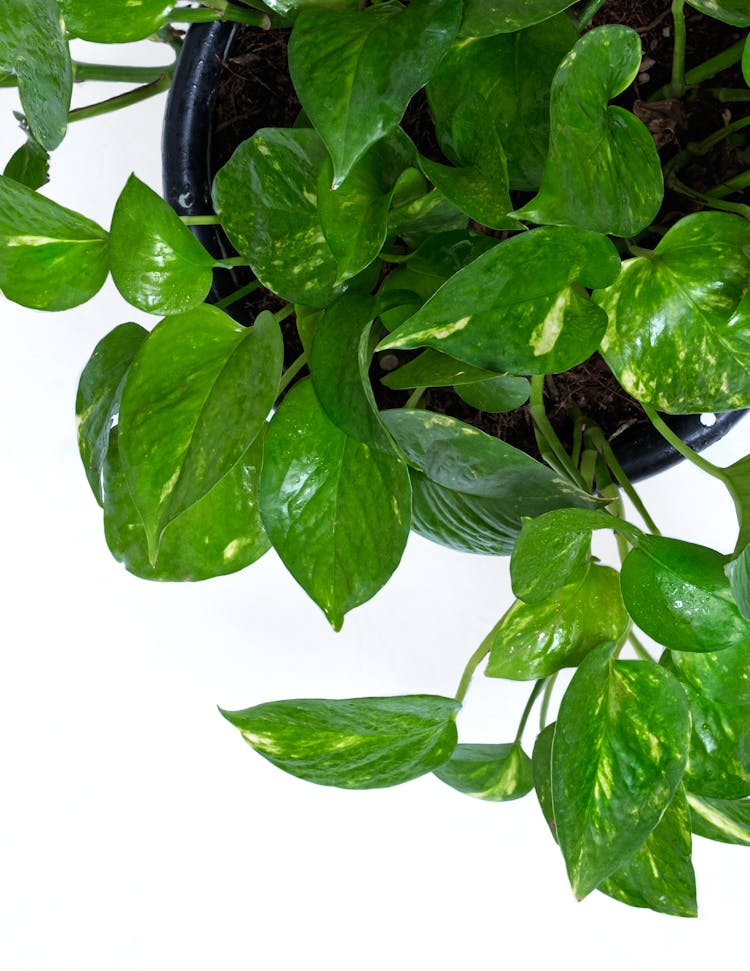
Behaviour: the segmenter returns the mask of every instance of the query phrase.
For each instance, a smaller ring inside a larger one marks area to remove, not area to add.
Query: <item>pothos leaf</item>
[[[601,345],[602,355],[626,391],[638,400],[673,414],[729,410],[750,404],[750,300],[746,295],[750,271],[750,227],[746,220],[728,213],[700,212],[681,219],[665,235],[651,254],[625,261],[620,275],[608,289],[595,293],[592,298],[608,312],[609,324]]]
[[[357,6],[359,0],[269,0],[265,4],[269,9],[285,17],[291,19],[301,11],[308,7],[314,7],[318,8],[322,7],[341,10]]]
[[[33,190],[40,188],[49,182],[49,153],[32,138],[28,138],[26,142],[16,151],[6,165],[3,175]]]
[[[429,346],[474,365],[491,371],[524,374],[552,373],[565,370],[586,359],[597,346],[607,326],[606,316],[591,302],[580,284],[597,286],[596,280],[614,280],[621,262],[610,240],[578,229],[550,227],[522,233],[496,245],[453,276],[421,308],[380,343],[379,350]],[[526,280],[523,289],[518,287],[519,278]]]
[[[4,0],[0,9],[0,70],[16,74],[21,102],[31,132],[37,143],[46,150],[51,151],[59,145],[66,134],[73,82],[72,64],[56,0]]]
[[[31,308],[52,311],[69,309],[87,301],[101,289],[109,270],[108,235],[99,225],[81,215],[63,207],[5,176],[0,176],[0,288],[10,300]]]
[[[474,367],[433,349],[427,349],[415,358],[385,376],[381,381],[385,386],[394,389],[408,389],[420,387],[436,387],[462,386],[493,379],[498,376],[490,371]]]
[[[583,659],[561,702],[552,749],[552,792],[557,832],[574,892],[580,899],[629,861],[656,827],[674,797],[685,770],[690,740],[690,714],[685,694],[673,675],[656,665],[640,661],[612,660],[613,645],[603,645]]]
[[[123,43],[145,39],[159,29],[168,20],[167,15],[175,5],[171,0],[128,0],[127,4],[119,0],[98,0],[94,3],[89,0],[58,0],[65,19],[65,27],[69,36],[97,43]]]
[[[732,844],[750,846],[750,799],[734,800],[723,800],[699,796],[688,792],[687,799],[691,814],[692,832],[705,838]]]
[[[459,384],[455,389],[458,396],[473,408],[490,413],[497,414],[514,410],[527,402],[530,396],[530,385],[527,378],[514,375],[498,375],[481,381]]]
[[[213,186],[214,207],[229,238],[239,253],[246,257],[254,273],[263,285],[288,301],[315,308],[324,307],[335,295],[338,264],[323,232],[317,206],[318,171],[326,158],[325,148],[318,134],[310,129],[261,129],[239,146],[227,164],[217,173]]]
[[[303,380],[287,394],[273,418],[268,432],[261,484],[261,509],[265,527],[285,566],[315,602],[321,607],[336,630],[342,626],[344,613],[369,599],[382,587],[399,563],[409,532],[410,485],[406,465],[398,456],[383,453],[350,437],[330,421],[317,400],[311,381]]]
[[[575,0],[517,0],[465,0],[461,32],[462,36],[486,36],[501,33],[509,33],[545,21],[571,6]]]
[[[618,573],[611,568],[591,563],[581,580],[561,587],[546,599],[532,605],[517,601],[487,636],[483,644],[491,650],[485,675],[516,680],[532,680],[548,676],[564,668],[577,666],[592,649],[603,643],[618,641],[629,625],[629,619],[620,595]]]
[[[672,668],[680,680],[690,685],[698,692],[713,701],[731,704],[750,704],[750,640],[715,652],[687,652],[671,651]]]
[[[172,208],[156,193],[132,174],[115,205],[110,236],[110,255],[113,280],[123,297],[141,310],[161,315],[178,314],[192,309],[203,302],[212,284],[214,259],[182,222]]]
[[[433,771],[440,780],[460,792],[481,799],[498,802],[516,799],[526,795],[533,787],[531,761],[518,742],[503,744],[458,744],[449,760]]]
[[[78,428],[78,447],[90,486],[99,504],[103,505],[102,488],[102,474],[108,449],[113,418],[118,414],[124,380],[136,354],[148,336],[148,330],[135,323],[124,323],[115,328],[98,343],[84,369],[79,382],[76,400],[76,417]]]
[[[460,706],[455,700],[433,695],[414,695],[377,698],[360,698],[336,700],[306,699],[272,702],[235,712],[221,711],[225,718],[238,729],[250,746],[279,768],[309,782],[349,789],[381,788],[400,784],[430,772],[449,758],[456,745],[455,718]]]
[[[304,110],[325,143],[333,162],[335,188],[339,185],[370,146],[397,127],[411,97],[428,81],[458,30],[461,13],[461,0],[413,0],[406,8],[395,2],[387,2],[356,11],[336,11],[308,8],[297,17],[290,39],[288,56],[290,73]]]
[[[626,557],[621,570],[621,586],[626,607],[636,624],[658,643],[677,651],[717,651],[750,641],[750,623],[742,617],[733,598],[724,570],[725,558],[713,549],[664,537],[643,535],[638,544]]]
[[[748,545],[724,567],[728,578],[732,594],[744,618],[750,621],[750,545]]]
[[[132,496],[144,524],[152,563],[156,561],[160,537],[167,524],[208,493],[236,463],[263,428],[277,394],[282,369],[283,343],[278,323],[270,312],[261,313],[252,328],[244,328],[218,309],[205,305],[186,313],[166,318],[154,328],[133,362],[123,390],[119,421],[121,457]]]
[[[646,227],[658,212],[663,196],[663,182],[660,161],[650,132],[640,120],[622,108],[608,105],[608,101],[626,89],[636,76],[642,59],[641,40],[634,30],[617,23],[596,28],[583,35],[559,66],[552,84],[550,107],[550,144],[539,194],[514,214],[534,222],[577,226],[597,232],[629,237]]]
[[[746,0],[687,0],[690,5],[704,14],[734,26],[745,27],[750,26],[750,11]]]

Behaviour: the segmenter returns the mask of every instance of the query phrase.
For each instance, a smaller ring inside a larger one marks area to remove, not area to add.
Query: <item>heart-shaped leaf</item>
[[[263,285],[288,301],[316,308],[325,306],[334,295],[338,271],[337,261],[325,238],[317,207],[318,172],[326,158],[325,147],[316,132],[309,129],[262,129],[240,145],[226,165],[217,173],[213,186],[214,207],[232,244],[244,256]]]
[[[606,642],[618,641],[627,629],[629,619],[620,595],[618,573],[609,567],[590,564],[582,580],[561,587],[547,599],[532,605],[517,601],[484,640],[484,645],[491,651],[485,675],[516,680],[532,680],[548,676],[566,667],[576,667],[592,649]]]
[[[8,298],[24,306],[42,310],[65,310],[86,302],[100,290],[109,271],[108,234],[94,222],[57,204],[7,177],[0,176],[0,288]]]
[[[262,429],[277,395],[282,367],[283,343],[279,326],[271,313],[261,313],[252,328],[244,328],[218,309],[205,305],[183,314],[166,318],[153,330],[132,364],[123,389],[119,420],[121,456],[132,498],[145,526],[151,561],[155,562],[161,534],[167,524],[208,493],[232,468]]]
[[[552,791],[557,832],[573,889],[579,900],[628,862],[645,842],[672,801],[685,769],[690,739],[690,714],[685,694],[675,677],[655,664],[638,661],[618,661],[612,659],[613,645],[604,645],[584,658],[561,701],[552,750]]]
[[[699,796],[688,792],[687,799],[691,812],[692,832],[705,838],[738,845],[750,846],[750,799],[742,800],[722,800]]]
[[[333,186],[338,186],[370,146],[397,127],[410,99],[429,79],[458,31],[461,14],[461,0],[414,0],[406,7],[391,0],[361,10],[341,11],[307,8],[297,17],[289,42],[289,70],[302,105],[313,126],[321,135],[333,162],[334,173]]]
[[[608,101],[624,91],[637,75],[642,57],[641,40],[634,30],[617,23],[596,28],[583,35],[558,67],[551,89],[549,151],[538,195],[514,215],[539,223],[576,226],[598,232],[630,237],[649,225],[659,210],[663,195],[661,164],[651,134],[641,121],[623,108],[608,105]]]
[[[671,652],[671,667],[681,681],[690,685],[699,693],[715,702],[731,704],[750,704],[750,640],[715,652]]]
[[[628,611],[635,622],[643,631],[659,643],[676,651],[714,652],[750,641],[750,623],[742,617],[732,596],[728,580],[724,572],[725,558],[713,549],[664,537],[643,535],[638,544],[626,557],[621,570],[622,593]]]
[[[621,263],[611,242],[602,236],[571,228],[549,227],[521,233],[493,247],[450,278],[430,300],[379,345],[379,350],[429,346],[486,370],[519,374],[536,374],[562,372],[591,356],[607,326],[606,315],[591,301],[581,286],[597,286],[597,280],[614,280]],[[524,286],[519,288],[518,279],[524,279]]]
[[[410,485],[405,463],[395,455],[384,453],[350,437],[329,420],[316,398],[310,379],[298,383],[286,396],[272,419],[267,437],[261,485],[261,509],[265,528],[288,570],[324,612],[335,629],[341,628],[345,612],[371,598],[385,583],[399,563],[409,533]]]
[[[488,0],[464,0],[464,11],[461,29],[462,36],[485,36],[502,33],[514,32],[549,19],[572,5],[573,0]]]
[[[258,497],[258,484],[263,453],[263,436],[262,432],[232,468],[208,493],[166,526],[161,538],[155,562],[151,560],[142,519],[133,501],[120,459],[116,428],[111,435],[103,472],[104,494],[104,526],[107,543],[114,557],[131,573],[143,579],[167,581],[199,581],[241,570],[261,557],[271,547],[260,520]]]
[[[677,414],[729,410],[750,404],[750,301],[746,296],[750,270],[750,226],[746,220],[728,213],[704,212],[685,216],[668,231],[652,253],[624,262],[621,274],[609,288],[592,296],[607,312],[610,321],[601,346],[602,353],[620,383],[633,397],[665,412]]]
[[[707,698],[689,684],[682,682],[689,701],[693,725],[688,763],[685,774],[685,784],[690,791],[698,795],[722,799],[738,799],[750,796],[750,705],[723,704]]]
[[[254,749],[279,768],[309,782],[349,789],[369,789],[398,785],[430,772],[449,758],[456,745],[455,718],[460,706],[455,700],[433,695],[413,695],[376,698],[360,698],[336,700],[306,699],[273,702],[234,712],[221,712]]]
[[[598,886],[598,890],[626,904],[676,916],[697,917],[695,876],[692,864],[691,815],[684,788],[679,786],[675,795],[655,828],[632,858]]]
[[[120,0],[71,0],[58,0],[65,20],[65,27],[69,36],[97,43],[123,43],[145,39],[155,32],[168,20],[168,14],[176,4],[167,0],[129,0],[125,3]]]
[[[526,795],[533,787],[531,761],[518,742],[503,744],[458,744],[448,761],[433,772],[441,781],[462,793],[489,801],[509,801]]]
[[[214,260],[166,202],[161,197],[132,174],[115,206],[110,235],[110,255],[113,280],[123,297],[142,311],[163,315],[178,314],[192,309],[203,302],[211,287]]]
[[[462,38],[450,47],[426,89],[440,145],[447,156],[451,156],[451,123],[455,114],[466,101],[479,96],[487,106],[486,125],[497,131],[507,159],[510,186],[515,189],[536,190],[540,184],[549,141],[549,99],[551,83],[558,65],[574,44],[578,36],[573,22],[565,15],[525,30],[483,38]],[[486,4],[481,2],[483,19]],[[465,16],[469,9],[464,3]]]
[[[750,26],[750,8],[748,8],[747,0],[687,0],[690,5],[704,14],[728,24],[740,27]]]
[[[0,9],[0,71],[16,74],[21,103],[33,137],[42,148],[51,151],[59,145],[66,134],[73,82],[72,64],[56,0],[4,0]]]
[[[49,182],[49,154],[31,136],[13,155],[5,167],[3,175],[33,190],[40,188]]]
[[[79,382],[76,403],[76,417],[78,428],[78,447],[90,486],[99,504],[103,505],[102,488],[102,474],[108,449],[113,419],[118,414],[124,380],[136,354],[148,336],[148,330],[135,323],[124,323],[115,328],[98,343],[84,369]]]
[[[514,410],[527,402],[530,396],[530,384],[526,378],[513,375],[499,375],[477,382],[465,383],[456,387],[456,394],[472,407],[485,412],[497,414]]]

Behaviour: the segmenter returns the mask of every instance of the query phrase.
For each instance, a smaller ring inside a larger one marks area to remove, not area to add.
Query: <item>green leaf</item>
[[[261,313],[252,328],[244,328],[218,309],[204,305],[189,312],[165,318],[151,333],[132,364],[123,390],[119,422],[121,456],[133,500],[145,527],[151,561],[155,561],[161,535],[167,524],[208,493],[237,462],[262,429],[278,392],[284,347],[279,326],[270,312]]]
[[[389,455],[351,438],[330,421],[316,399],[311,381],[305,379],[287,394],[269,425],[261,484],[261,508],[265,528],[288,570],[324,612],[335,629],[341,628],[345,612],[371,598],[385,583],[399,563],[409,532],[410,485],[405,463],[395,455]]]
[[[461,0],[412,0],[407,8],[396,2],[387,2],[356,11],[337,11],[307,8],[297,17],[290,39],[288,56],[290,74],[303,107],[314,127],[320,133],[333,161],[335,187],[339,185],[368,148],[397,127],[411,98],[430,78],[458,30],[461,13]]]
[[[732,596],[728,580],[724,571],[725,558],[713,549],[664,537],[643,535],[638,544],[626,557],[621,570],[621,587],[627,609],[636,624],[647,634],[659,643],[676,651],[719,651],[750,640],[750,623],[742,617]]]
[[[269,0],[265,4],[269,9],[291,20],[295,16],[304,9],[309,8],[328,8],[341,10],[357,6],[359,0]]]
[[[542,813],[554,839],[558,841],[554,809],[552,797],[552,776],[551,772],[553,743],[556,725],[552,722],[540,732],[535,742],[532,754],[532,770],[534,786]]]
[[[573,22],[565,15],[534,27],[513,33],[484,38],[462,38],[450,47],[426,89],[440,145],[449,158],[451,150],[451,120],[464,102],[477,96],[481,97],[487,106],[486,124],[497,131],[506,156],[511,189],[536,190],[540,184],[549,141],[549,101],[552,79],[561,60],[573,46],[578,36]]]
[[[483,36],[518,31],[525,27],[545,21],[571,6],[574,0],[488,0],[464,0],[464,12],[461,30],[463,36]]]
[[[339,270],[337,282],[340,283],[354,276],[377,257],[387,238],[388,215],[395,186],[403,170],[415,161],[416,151],[407,136],[398,128],[393,134],[375,143],[353,167],[344,181],[336,190],[332,189],[333,170],[331,160],[327,158],[319,171],[317,189],[318,214],[327,243],[337,260]]]
[[[103,506],[102,485],[102,475],[108,449],[113,419],[118,414],[124,381],[134,357],[148,336],[148,330],[135,323],[124,323],[115,328],[98,343],[84,369],[79,382],[76,403],[76,417],[78,428],[78,446],[89,484],[99,504]]]
[[[744,618],[750,621],[750,544],[741,551],[741,553],[725,565],[725,571],[728,577],[732,594]]]
[[[309,129],[269,129],[260,130],[240,145],[226,165],[217,173],[213,186],[214,207],[229,238],[239,253],[246,257],[254,273],[263,285],[286,300],[315,308],[324,307],[333,296],[339,271],[336,259],[325,238],[317,207],[318,172],[326,157],[325,147],[316,132]]]
[[[123,43],[145,39],[156,32],[168,19],[167,15],[176,4],[171,0],[129,0],[125,3],[120,0],[58,0],[65,20],[65,27],[69,36],[97,43]]]
[[[613,898],[631,906],[646,908],[662,913],[685,917],[697,917],[695,876],[692,864],[691,816],[684,790],[681,785],[657,825],[633,857],[599,885],[598,889]]]
[[[456,745],[455,717],[460,706],[455,700],[433,695],[413,695],[378,698],[360,698],[336,700],[308,699],[271,702],[236,712],[221,711],[225,718],[238,729],[251,746],[278,768],[309,782],[349,789],[381,788],[400,784],[430,772],[449,758]]]
[[[690,705],[693,725],[688,763],[685,774],[685,784],[690,791],[698,795],[731,800],[750,796],[750,705],[723,704],[707,698],[689,684],[683,683]]]
[[[708,652],[704,653],[671,651],[672,668],[680,680],[690,685],[698,692],[713,701],[731,704],[750,704],[750,640],[717,652]]]
[[[613,568],[591,564],[581,580],[561,587],[547,599],[533,605],[517,601],[487,636],[483,644],[491,650],[486,670],[486,676],[522,680],[534,680],[553,674],[565,667],[577,667],[591,650],[606,642],[618,641],[627,629],[629,619],[620,595],[618,574]]]
[[[32,138],[28,138],[26,142],[16,151],[7,164],[4,170],[3,175],[33,190],[40,188],[49,182],[49,154]]]
[[[455,389],[458,396],[472,407],[485,412],[496,414],[511,411],[521,406],[527,402],[530,396],[530,388],[529,381],[525,378],[512,375],[498,375],[483,381],[461,384]]]
[[[433,349],[427,349],[416,357],[384,377],[381,383],[392,389],[410,389],[420,387],[442,387],[461,386],[493,379],[498,376],[492,372],[474,367]]]
[[[743,52],[741,66],[744,79],[746,83],[750,86],[750,35],[747,36]]]
[[[59,145],[66,134],[73,82],[72,65],[56,0],[4,0],[0,9],[0,71],[6,71],[16,75],[21,103],[32,135],[41,148],[51,151]]]
[[[625,261],[620,276],[606,290],[593,294],[593,299],[608,312],[609,324],[601,346],[602,355],[626,391],[638,400],[671,414],[727,410],[750,405],[750,300],[746,295],[750,273],[750,226],[746,220],[728,213],[702,212],[684,217],[665,234],[652,254]]]
[[[513,592],[519,599],[531,604],[542,602],[561,587],[583,576],[589,561],[590,539],[592,531],[599,529],[616,529],[622,527],[622,522],[603,510],[565,509],[550,512],[525,522],[514,547],[510,568]]]
[[[685,694],[673,675],[656,665],[640,661],[612,660],[613,645],[604,645],[584,658],[561,701],[552,750],[552,787],[557,832],[573,889],[579,900],[628,862],[656,827],[674,797],[686,765],[690,736],[690,715]]]
[[[93,221],[59,205],[5,176],[0,176],[0,288],[8,299],[31,308],[52,311],[69,309],[85,302],[97,293],[104,283],[109,269],[108,234]]]
[[[702,13],[731,25],[742,27],[750,26],[750,9],[746,0],[687,0],[690,5]]]
[[[519,742],[504,744],[458,744],[448,761],[433,772],[441,781],[464,794],[495,802],[509,801],[526,795],[533,787],[531,761],[521,747]]]
[[[469,220],[467,215],[452,203],[438,190],[433,190],[412,201],[392,208],[388,217],[388,235],[400,237],[411,247],[416,247],[433,235],[439,233],[466,229]]]
[[[599,280],[613,280],[621,264],[612,243],[607,238],[576,229],[551,227],[524,232],[494,246],[448,280],[433,297],[379,345],[379,349],[430,346],[476,366],[493,371],[520,374],[560,373],[591,356],[607,327],[606,315],[591,301],[582,286],[597,286]],[[518,279],[524,279],[524,286],[519,288]]]
[[[518,222],[507,215],[511,208],[507,161],[499,133],[492,120],[488,120],[488,104],[481,96],[475,95],[458,105],[449,121],[449,133],[443,138],[450,146],[446,153],[455,165],[449,166],[420,157],[421,168],[433,184],[445,197],[477,222],[494,229],[520,228]]]
[[[258,484],[263,453],[263,436],[262,432],[228,473],[201,499],[167,525],[162,535],[155,563],[151,561],[143,522],[132,498],[120,459],[116,428],[112,433],[104,469],[104,524],[107,543],[114,557],[131,573],[143,579],[166,581],[198,581],[239,571],[259,558],[271,547],[260,520],[258,497]]]
[[[691,813],[692,832],[705,838],[737,845],[750,846],[750,800],[722,800],[699,796],[688,792],[687,799]]]
[[[593,29],[582,36],[559,66],[552,85],[550,107],[550,142],[540,190],[537,196],[515,213],[518,217],[540,223],[577,226],[597,232],[631,237],[650,224],[660,208],[663,192],[661,165],[651,134],[641,121],[623,108],[608,105],[608,101],[624,91],[637,75],[642,57],[641,40],[634,30],[618,23]]]
[[[115,205],[110,236],[110,255],[113,280],[124,298],[142,311],[163,315],[178,314],[192,309],[203,302],[211,288],[214,260],[166,202],[161,197],[132,174]]]

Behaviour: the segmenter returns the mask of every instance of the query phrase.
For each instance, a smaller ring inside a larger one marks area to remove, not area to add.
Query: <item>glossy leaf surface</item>
[[[308,7],[315,8],[345,9],[357,6],[359,0],[270,0],[265,5],[271,10],[281,15],[292,19],[301,11]]]
[[[525,522],[514,548],[510,567],[513,592],[520,599],[530,604],[540,603],[565,584],[583,576],[589,560],[590,539],[592,531],[599,529],[613,529],[619,525],[618,520],[603,510],[566,509],[553,511]]]
[[[750,846],[750,800],[722,800],[699,796],[688,792],[687,799],[691,813],[692,830],[695,834],[705,838],[737,845]]]
[[[235,712],[221,711],[225,718],[238,729],[253,748],[279,768],[308,782],[350,789],[366,789],[394,786],[426,774],[448,759],[457,744],[455,718],[460,706],[455,700],[433,695],[414,695],[377,698],[360,698],[336,700],[308,699],[272,702]]]
[[[527,794],[533,787],[531,760],[518,743],[501,744],[458,744],[450,759],[433,772],[439,779],[459,792],[485,800],[500,802],[519,798]]]
[[[427,349],[416,357],[384,377],[381,382],[391,389],[410,389],[420,387],[438,387],[461,386],[493,379],[496,375],[492,372],[474,367],[433,349]]]
[[[532,751],[532,770],[534,786],[541,811],[553,837],[557,841],[557,830],[552,795],[552,776],[551,772],[552,756],[552,750],[556,725],[552,723],[547,725],[538,735]]]
[[[577,666],[592,649],[604,643],[617,641],[628,627],[629,619],[620,595],[618,574],[613,568],[591,564],[581,580],[561,587],[547,599],[532,605],[517,601],[490,633],[483,643],[491,649],[486,671],[486,676],[521,680],[533,680],[548,676],[563,668]]]
[[[98,43],[123,43],[145,39],[159,29],[167,20],[167,14],[176,5],[168,0],[129,0],[125,3],[119,0],[59,0],[64,17],[66,30],[70,36]]]
[[[582,898],[625,864],[644,843],[673,799],[685,769],[690,737],[690,715],[686,697],[675,677],[657,665],[638,661],[614,661],[610,644],[592,652],[580,665],[561,702],[552,750],[552,785],[556,827],[571,883],[577,897]]]
[[[118,415],[123,383],[134,357],[148,336],[148,332],[136,323],[124,323],[115,328],[98,343],[84,369],[79,382],[76,400],[76,418],[78,429],[78,446],[89,484],[99,504],[103,505],[102,486],[102,475],[109,444],[113,418]]]
[[[488,0],[465,0],[461,34],[465,36],[486,36],[494,34],[514,32],[549,19],[572,5],[572,0]]]
[[[3,0],[0,10],[0,71],[6,71],[16,75],[21,103],[32,135],[41,147],[50,151],[56,148],[64,138],[67,128],[73,81],[72,65],[56,0]]]
[[[566,15],[515,33],[483,38],[462,38],[450,47],[426,89],[441,147],[451,157],[451,121],[461,104],[477,95],[487,104],[487,125],[494,125],[506,155],[510,186],[515,189],[536,190],[540,184],[549,141],[549,91],[556,69],[577,39],[576,27]]]
[[[318,171],[327,157],[322,141],[314,130],[261,129],[240,145],[226,165],[217,173],[213,186],[214,207],[229,238],[239,253],[246,257],[255,274],[263,285],[288,301],[316,308],[325,306],[333,296],[339,265],[325,238],[317,208]]]
[[[558,67],[551,89],[549,151],[538,195],[515,214],[520,217],[539,223],[576,226],[598,232],[630,237],[649,225],[660,208],[663,192],[661,166],[651,133],[641,121],[623,108],[608,105],[608,101],[624,91],[637,75],[642,57],[641,40],[634,30],[617,23],[596,28],[583,35]]]
[[[329,420],[316,398],[311,381],[306,380],[295,386],[283,400],[269,426],[261,485],[261,509],[266,530],[288,570],[324,612],[335,629],[341,628],[345,612],[371,598],[385,583],[399,563],[409,533],[410,485],[405,462],[396,456],[383,453],[348,436]]]
[[[723,704],[702,696],[691,685],[685,684],[685,690],[689,698],[693,724],[689,758],[684,781],[690,791],[699,795],[723,799],[737,799],[750,796],[750,705]]]
[[[689,5],[709,16],[735,26],[744,27],[750,26],[750,8],[746,0],[688,0]]]
[[[429,346],[486,370],[519,374],[557,373],[585,360],[597,346],[607,326],[606,316],[579,285],[596,286],[598,280],[613,280],[621,264],[613,246],[606,238],[579,230],[550,227],[519,234],[497,245],[453,276],[431,299],[379,345],[380,350]],[[519,277],[525,280],[523,288],[518,287]]]
[[[461,14],[461,0],[414,0],[406,8],[392,1],[350,12],[310,9],[302,11],[296,21],[290,38],[288,55],[290,73],[304,110],[325,143],[333,162],[335,186],[339,185],[368,148],[397,127],[411,97],[427,82],[458,31]]]
[[[66,310],[85,302],[98,292],[106,278],[109,268],[107,233],[97,224],[81,215],[63,207],[6,177],[0,175],[0,288],[9,299],[28,307],[43,310]]]
[[[143,311],[163,315],[178,314],[192,309],[203,302],[212,284],[214,260],[168,204],[155,192],[131,174],[115,206],[110,235],[111,272],[116,286],[124,298]]]
[[[671,414],[729,410],[750,404],[750,302],[745,295],[750,277],[750,226],[745,219],[727,213],[703,212],[684,217],[667,232],[650,256],[625,261],[619,278],[607,289],[593,297],[608,312],[609,324],[601,346],[602,354],[624,388],[635,398]]]
[[[415,247],[436,233],[446,231],[465,230],[468,224],[468,216],[447,199],[437,190],[433,190],[412,201],[393,207],[389,213],[388,222],[388,235],[402,237],[410,247]]]
[[[628,611],[637,625],[658,643],[677,651],[718,651],[750,640],[750,623],[742,617],[732,595],[724,569],[724,556],[709,548],[662,537],[644,535],[625,559],[621,572],[622,593]]]
[[[748,545],[733,559],[725,567],[725,571],[728,577],[732,594],[744,618],[750,620],[750,545]]]
[[[700,653],[671,651],[671,667],[682,682],[690,685],[699,693],[716,702],[732,704],[750,704],[750,640],[727,648],[720,651]]]
[[[485,412],[496,414],[511,411],[521,406],[527,402],[530,396],[530,385],[528,379],[513,375],[499,375],[479,382],[466,383],[457,387],[456,392],[460,398],[472,407]]]
[[[221,311],[206,304],[187,313],[166,318],[152,331],[133,363],[123,389],[119,423],[121,455],[132,497],[145,526],[151,560],[156,558],[161,533],[168,523],[204,496],[228,473],[260,432],[276,398],[282,369],[283,344],[279,325],[268,311],[261,314],[251,328],[243,327]]]
[[[646,908],[662,913],[685,917],[697,917],[695,876],[692,864],[691,816],[684,790],[681,785],[660,820],[645,842],[631,859],[600,884],[597,889],[614,898],[631,906]]]
[[[121,462],[115,429],[112,435],[104,470],[104,524],[107,543],[114,557],[131,573],[144,579],[167,581],[198,581],[238,571],[260,558],[271,546],[259,519],[258,488],[263,449],[262,432],[230,471],[201,499],[167,525],[162,535],[156,559],[152,562],[141,517],[133,502]]]
[[[3,175],[33,190],[40,188],[49,182],[49,154],[32,138],[28,138],[26,142],[15,152],[8,162],[4,170]]]

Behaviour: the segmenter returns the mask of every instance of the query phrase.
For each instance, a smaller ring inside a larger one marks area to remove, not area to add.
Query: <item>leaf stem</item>
[[[683,96],[687,87],[685,68],[686,40],[686,28],[684,12],[685,0],[672,0],[671,8],[674,28],[674,40],[671,82],[668,86],[669,97],[679,98]]]
[[[750,101],[750,90],[744,89],[738,89],[723,87],[710,89],[710,94],[718,101],[724,103],[733,103],[746,102]]]
[[[551,450],[560,467],[560,471],[572,482],[580,488],[586,489],[586,485],[579,471],[573,464],[549,421],[544,406],[543,399],[544,375],[536,375],[531,377],[531,393],[529,407],[533,422],[540,434]]]
[[[667,180],[669,187],[680,194],[699,202],[706,206],[717,210],[731,212],[739,215],[746,219],[750,220],[750,206],[739,203],[732,203],[719,198],[710,196],[696,191],[687,186],[672,173]]]
[[[216,260],[213,264],[215,268],[231,269],[237,267],[246,267],[249,265],[246,258],[238,255],[237,257],[233,257]]]
[[[174,74],[175,62],[169,65],[161,65],[152,67],[138,66],[126,66],[73,61],[74,79],[76,83],[88,81],[99,81],[144,84],[160,79],[165,74]],[[7,88],[16,87],[18,82],[17,76],[11,73],[0,76],[0,88]]]
[[[463,703],[475,672],[480,663],[485,659],[490,652],[491,646],[489,642],[489,638],[485,638],[469,659],[463,672],[454,699],[460,703]]]
[[[274,317],[279,323],[288,317],[295,312],[294,304],[289,303],[280,310],[275,313]]]
[[[732,66],[741,59],[745,42],[744,39],[737,42],[727,49],[686,72],[685,77],[685,83],[687,87],[698,85],[715,76],[727,68]],[[666,84],[649,96],[649,101],[658,101],[670,96],[669,92],[670,86]]]
[[[601,8],[608,0],[589,0],[581,13],[576,25],[580,34],[590,23]]]
[[[214,214],[208,214],[204,215],[183,215],[179,217],[185,226],[207,226],[218,225],[220,224],[220,220],[218,216]]]
[[[267,13],[256,10],[240,8],[229,4],[227,0],[212,0],[207,6],[197,8],[181,7],[174,7],[167,16],[168,21],[175,23],[204,23],[216,21],[226,21],[260,27],[265,30],[270,29],[271,21]]]
[[[552,692],[559,672],[556,672],[547,678],[545,685],[539,712],[539,723],[540,731],[546,727],[549,708],[551,701]]]
[[[403,406],[404,409],[413,409],[417,407],[427,387],[416,387]]]
[[[631,629],[628,635],[628,640],[635,653],[641,660],[654,663],[654,659],[650,653]]]
[[[94,104],[75,109],[69,113],[68,119],[69,123],[103,115],[138,103],[164,92],[169,89],[172,80],[171,73],[166,73],[149,83],[122,94]]]
[[[516,744],[520,744],[530,713],[537,698],[543,689],[548,678],[540,678],[534,685],[526,704],[522,714],[517,732],[514,741]]]
[[[727,481],[724,470],[710,462],[683,442],[652,407],[641,402],[644,411],[651,422],[659,433],[683,456],[703,471],[727,484]]]
[[[641,498],[625,473],[609,443],[600,428],[594,427],[588,430],[592,445],[597,448],[617,482],[628,497],[651,533],[655,535],[661,535],[660,530],[648,512]]]
[[[284,372],[281,379],[278,391],[279,396],[285,391],[292,381],[307,363],[307,355],[303,352],[294,360]]]
[[[245,286],[235,291],[213,305],[219,309],[224,309],[234,304],[244,297],[259,289],[261,285],[256,279]]]
[[[706,154],[714,147],[730,135],[750,125],[750,116],[745,116],[730,123],[719,129],[699,142],[691,142],[687,144],[686,149],[689,154],[695,156],[701,156]]]
[[[750,186],[750,169],[749,169],[731,178],[709,190],[707,194],[710,197],[723,198],[723,197],[743,190]],[[746,120],[750,123],[750,115]]]

